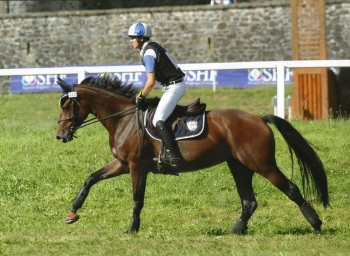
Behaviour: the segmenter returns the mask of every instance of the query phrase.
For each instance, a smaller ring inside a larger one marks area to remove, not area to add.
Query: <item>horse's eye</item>
[[[62,107],[62,109],[64,112],[68,112],[69,111],[69,107]]]

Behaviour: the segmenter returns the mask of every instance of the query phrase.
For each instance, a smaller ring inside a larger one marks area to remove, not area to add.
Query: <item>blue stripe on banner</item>
[[[250,69],[248,70],[229,70],[207,71],[201,71],[197,70],[193,71],[187,71],[184,81],[189,88],[204,87],[213,87],[214,82],[217,88],[221,87],[234,88],[252,88],[257,86],[272,85],[277,85],[277,73],[276,69]],[[10,87],[11,93],[24,93],[47,92],[58,92],[62,90],[56,83],[58,76],[64,80],[69,84],[77,84],[78,79],[77,75],[58,75],[15,76],[10,77]],[[143,87],[147,78],[145,73],[138,72],[136,73],[114,73],[115,76],[122,80],[123,83],[132,83],[136,87]],[[288,85],[292,84],[293,78],[292,69],[286,67],[285,72],[285,84]],[[98,74],[87,74],[86,76],[92,76],[96,77]]]
[[[76,75],[31,75],[29,76],[12,76],[10,79],[10,89],[11,93],[25,93],[48,92],[58,92],[62,91],[61,87],[56,83],[58,76],[64,80],[69,84],[76,84],[78,79]]]

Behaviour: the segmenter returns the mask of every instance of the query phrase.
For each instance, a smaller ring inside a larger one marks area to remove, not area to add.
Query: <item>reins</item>
[[[125,114],[124,116],[125,116],[132,113],[125,113],[126,112],[136,109],[135,113],[137,128],[137,133],[139,145],[137,157],[139,157],[141,153],[141,149],[143,145],[144,140],[141,140],[140,133],[140,125],[141,125],[142,133],[144,133],[144,126],[142,125],[140,124],[139,113],[139,112],[143,113],[143,111],[139,110],[138,110],[136,106],[129,108],[117,113],[104,117],[99,119],[95,117],[85,121],[78,127],[76,127],[76,130],[101,121],[114,117],[124,117],[120,115]]]
[[[76,127],[76,129],[84,128],[85,127],[92,124],[108,119],[114,117],[122,117],[120,115],[131,110],[138,108],[135,106],[117,113],[104,117],[99,119],[96,117],[90,119],[83,122],[80,126]],[[132,113],[126,113],[124,116],[125,116]],[[136,109],[136,116],[138,116],[137,113],[138,112]]]
[[[114,114],[101,118],[99,118],[95,117],[85,121],[79,126],[78,127],[74,127],[74,121],[73,123],[73,127],[71,127],[71,133],[72,131],[75,138],[74,134],[77,130],[85,127],[98,122],[114,117],[123,117],[127,115],[131,114],[135,112],[136,121],[137,129],[137,134],[139,145],[139,147],[137,157],[139,157],[141,153],[141,149],[144,141],[141,139],[140,130],[141,129],[143,134],[144,132],[144,127],[140,122],[139,116],[139,112],[143,113],[143,111],[139,110],[138,110],[136,106],[133,106],[133,107],[126,109]],[[63,121],[74,120],[75,116],[74,109],[74,103],[73,106],[73,115],[67,118],[58,120],[58,124],[59,123]],[[82,105],[81,105],[74,97],[72,102],[76,102],[79,106],[85,109],[86,109],[86,107]]]
[[[135,114],[136,118],[137,128],[137,133],[139,145],[137,157],[139,158],[141,153],[141,149],[143,146],[144,140],[141,140],[139,130],[140,132],[140,125],[139,112],[141,112],[141,114],[145,113],[141,110],[136,110],[136,116]],[[145,134],[145,126],[141,124],[142,135],[143,134]],[[142,121],[143,119],[143,114],[141,120]]]
[[[63,121],[68,121],[72,120],[73,126],[67,131],[73,135],[71,136],[76,137],[74,134],[77,130],[98,122],[114,117],[123,117],[132,113],[135,112],[137,129],[137,135],[139,144],[139,148],[137,157],[139,157],[141,153],[141,149],[144,141],[141,138],[140,132],[140,128],[144,134],[144,125],[140,124],[139,113],[139,112],[143,113],[143,111],[139,110],[138,110],[137,106],[134,106],[130,108],[126,109],[114,114],[101,118],[99,118],[95,117],[88,120],[83,121],[81,125],[77,127],[75,127],[74,122],[76,116],[75,115],[74,102],[79,106],[85,109],[87,109],[86,107],[82,105],[76,100],[77,96],[77,94],[74,90],[74,86],[72,86],[69,92],[61,97],[62,100],[62,98],[67,96],[67,97],[72,99],[72,103],[73,115],[67,118],[58,120],[57,122],[58,124]],[[60,106],[61,104],[61,99],[60,101]]]

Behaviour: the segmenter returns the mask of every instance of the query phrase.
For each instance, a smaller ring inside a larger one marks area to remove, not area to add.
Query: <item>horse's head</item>
[[[57,139],[65,143],[72,140],[76,131],[79,127],[84,121],[87,117],[89,113],[88,109],[82,105],[79,101],[79,96],[75,90],[74,92],[74,86],[70,86],[60,78],[59,77],[57,82],[63,90],[63,93],[59,101],[60,110],[60,114],[59,118],[57,122],[58,124],[58,128],[56,136]]]

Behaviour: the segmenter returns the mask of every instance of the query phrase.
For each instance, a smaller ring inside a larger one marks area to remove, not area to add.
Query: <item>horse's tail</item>
[[[315,193],[319,202],[323,202],[322,203],[325,208],[330,205],[329,204],[328,186],[327,179],[324,167],[322,162],[317,154],[306,139],[287,121],[279,117],[272,115],[266,115],[261,118],[267,123],[270,123],[274,125],[282,135],[284,139],[288,145],[291,156],[293,162],[293,151],[298,160],[298,163],[300,167],[302,180],[302,185],[305,196],[311,196],[312,193]]]

